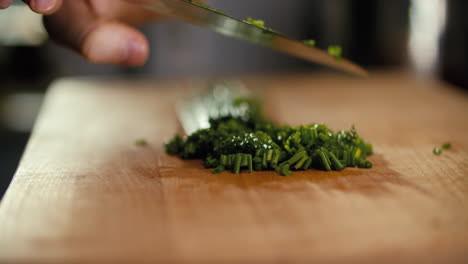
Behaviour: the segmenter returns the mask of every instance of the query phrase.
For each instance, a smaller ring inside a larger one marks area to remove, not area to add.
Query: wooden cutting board
[[[159,82],[155,81],[66,79],[56,82],[50,90],[16,175],[0,206],[0,263],[137,263],[141,262],[184,263],[468,263],[468,96],[445,84],[417,79],[401,74],[374,74],[370,79],[331,76],[305,75],[247,78],[246,83],[253,88],[263,90],[269,114],[277,120],[293,124],[325,122],[335,129],[348,129],[354,122],[363,137],[374,143],[376,153],[371,159],[375,165],[371,170],[348,169],[342,172],[300,171],[287,178],[270,172],[214,175],[197,161],[183,161],[163,153],[162,143],[180,129],[174,113],[174,103],[187,93],[188,81]],[[435,157],[431,150],[447,141],[453,142],[453,149]],[[134,141],[144,137],[151,144],[147,147],[137,147]]]

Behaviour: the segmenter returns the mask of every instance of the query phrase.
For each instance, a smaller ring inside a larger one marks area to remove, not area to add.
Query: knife
[[[348,60],[341,58],[337,58],[320,49],[304,44],[304,42],[290,39],[277,32],[270,29],[258,26],[240,19],[235,18],[215,9],[194,1],[180,0],[153,0],[148,2],[144,1],[140,4],[144,7],[163,15],[174,18],[196,25],[207,28],[224,35],[240,39],[297,57],[313,62],[360,76],[367,76],[368,74],[366,70]]]

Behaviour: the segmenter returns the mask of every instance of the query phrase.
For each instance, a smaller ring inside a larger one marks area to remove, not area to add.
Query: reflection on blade
[[[145,7],[167,16],[173,17],[189,23],[205,27],[224,35],[244,40],[276,50],[301,58],[347,72],[363,76],[367,76],[367,71],[347,60],[343,59],[337,59],[326,52],[314,47],[310,47],[302,42],[289,39],[271,30],[262,28],[213,10],[182,0],[156,0],[150,3],[144,4]]]

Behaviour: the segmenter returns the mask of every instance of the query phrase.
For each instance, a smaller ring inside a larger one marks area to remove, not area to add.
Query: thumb
[[[149,45],[147,40],[143,34],[134,28],[122,23],[111,20],[107,20],[97,17],[86,3],[88,1],[64,1],[62,8],[52,15],[44,17],[44,23],[49,34],[54,40],[77,51],[89,61],[94,63],[123,65],[128,66],[140,66],[146,62],[149,52]]]
[[[40,14],[49,15],[55,12],[59,9],[62,4],[62,0],[22,0],[27,4],[28,4],[33,11]]]

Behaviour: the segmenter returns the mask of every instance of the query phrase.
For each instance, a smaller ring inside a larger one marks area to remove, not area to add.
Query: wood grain
[[[374,143],[376,154],[370,159],[376,164],[372,170],[348,169],[342,172],[300,171],[287,178],[270,172],[214,175],[202,168],[200,161],[183,161],[163,154],[162,143],[180,129],[172,105],[187,93],[188,81],[168,82],[70,79],[57,82],[50,90],[16,175],[0,206],[0,263],[136,263],[150,262],[171,263],[417,263],[468,263],[468,96],[441,83],[417,79],[401,74],[375,74],[367,80],[332,76],[305,75],[247,78],[246,84],[263,92],[268,111],[276,120],[293,124],[324,122],[336,129],[349,128],[353,122],[364,137]],[[432,148],[447,141],[453,142],[454,148],[438,156],[432,155]],[[151,146],[141,148],[133,144],[137,138],[146,138]]]

